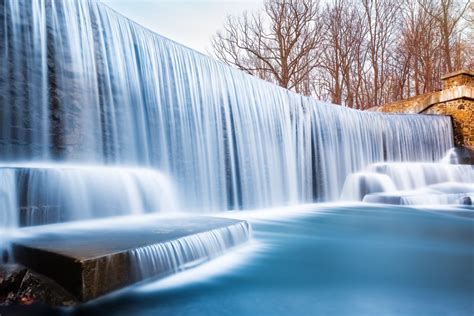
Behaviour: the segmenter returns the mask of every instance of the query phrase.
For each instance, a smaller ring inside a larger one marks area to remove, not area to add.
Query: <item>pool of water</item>
[[[240,249],[227,261],[223,258],[207,267],[189,271],[183,276],[137,286],[74,310],[72,314],[87,315],[143,316],[160,315],[474,315],[474,209],[466,207],[446,210],[423,208],[359,206],[316,207],[295,217],[282,217],[264,220],[260,217],[249,217],[254,229],[254,241],[248,250]]]

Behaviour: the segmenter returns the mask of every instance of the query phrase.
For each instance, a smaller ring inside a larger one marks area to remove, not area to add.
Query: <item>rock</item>
[[[473,205],[473,202],[471,197],[469,196],[465,196],[467,197],[463,197],[461,200],[461,204],[463,205],[467,205],[468,206]]]
[[[24,305],[29,305],[35,302],[40,302],[45,303],[51,306],[70,306],[74,305],[78,302],[74,297],[51,280],[41,275],[34,273],[30,270],[26,272],[16,296],[16,301]]]
[[[0,300],[8,295],[8,293],[15,291],[20,287],[23,279],[27,271],[25,267],[18,265],[9,264],[9,265],[0,266]]]
[[[21,305],[44,304],[50,306],[71,306],[79,303],[73,296],[53,281],[48,278],[30,270],[20,265],[14,264],[0,266],[0,306]]]

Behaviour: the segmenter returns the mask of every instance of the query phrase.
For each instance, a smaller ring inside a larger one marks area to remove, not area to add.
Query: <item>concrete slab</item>
[[[209,260],[228,249],[245,242],[250,238],[250,227],[247,222],[213,217],[145,217],[136,218],[127,217],[123,218],[51,225],[21,229],[23,237],[13,242],[13,254],[16,261],[54,280],[81,301],[87,301],[148,278],[159,278],[175,272],[189,268]]]

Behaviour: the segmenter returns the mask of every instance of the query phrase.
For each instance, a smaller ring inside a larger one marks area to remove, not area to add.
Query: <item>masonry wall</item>
[[[459,99],[433,105],[421,113],[426,114],[433,114],[450,115],[453,119],[453,123],[455,139],[455,144],[458,146],[464,146],[474,150],[474,100],[465,98],[463,99]]]
[[[385,105],[380,107],[372,108],[373,111],[403,113],[415,113],[433,115],[447,115],[452,117],[453,123],[455,142],[456,146],[463,146],[474,150],[474,72],[465,70],[449,74],[442,78],[444,89],[441,91],[425,94]]]

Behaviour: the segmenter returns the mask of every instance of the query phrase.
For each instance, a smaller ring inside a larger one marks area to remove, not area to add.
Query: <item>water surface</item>
[[[212,276],[204,275],[200,278],[200,270],[189,272],[191,282],[181,282],[179,286],[161,286],[162,281],[133,288],[119,294],[85,306],[74,312],[83,315],[135,315],[139,316],[158,315],[474,315],[474,208],[452,208],[448,210],[369,206],[360,205],[349,207],[320,207],[296,218],[276,218],[272,220],[253,220],[254,238],[259,245],[258,250],[237,267],[218,267],[225,270]]]

